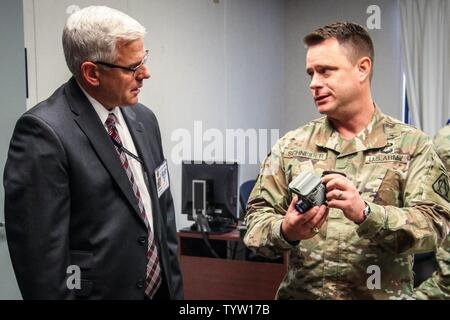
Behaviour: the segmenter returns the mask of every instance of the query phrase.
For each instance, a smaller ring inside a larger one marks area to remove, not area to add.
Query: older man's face
[[[149,70],[145,64],[134,72],[118,68],[106,68],[102,70],[100,76],[101,80],[98,89],[98,94],[102,97],[102,101],[106,108],[111,108],[118,106],[124,106],[135,105],[138,101],[138,96],[143,85],[143,80],[150,78]],[[128,43],[120,42],[117,48],[118,54],[117,60],[113,62],[116,65],[132,68],[139,65],[144,58],[145,52],[143,39],[139,39]]]

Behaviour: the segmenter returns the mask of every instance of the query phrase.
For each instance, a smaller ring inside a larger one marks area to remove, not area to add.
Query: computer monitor
[[[238,192],[238,185],[239,173],[237,162],[215,163],[184,161],[182,163],[182,213],[188,215],[188,220],[195,221],[194,225],[187,229],[194,231],[203,231],[215,233],[220,233],[230,231],[235,224],[238,218],[238,201],[239,197]]]

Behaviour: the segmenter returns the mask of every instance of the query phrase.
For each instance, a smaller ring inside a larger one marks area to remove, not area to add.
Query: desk
[[[185,299],[194,300],[198,299],[213,300],[273,300],[277,290],[287,270],[286,256],[279,262],[268,261],[264,262],[243,260],[231,260],[228,252],[229,244],[235,242],[243,246],[242,240],[238,231],[234,229],[231,233],[219,234],[212,234],[207,237],[215,251],[219,254],[220,258],[215,258],[210,255],[200,233],[185,232],[181,231],[177,233],[179,244],[179,258],[183,275]]]

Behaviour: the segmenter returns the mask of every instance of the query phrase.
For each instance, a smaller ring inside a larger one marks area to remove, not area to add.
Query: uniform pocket
[[[366,164],[364,168],[358,176],[357,187],[364,199],[380,205],[384,205],[403,206],[402,194],[400,192],[403,186],[407,170],[407,164],[395,162],[383,162],[381,163],[376,163]]]
[[[287,165],[286,166],[287,170],[286,171],[286,177],[287,181],[291,181],[302,172],[309,172],[314,173],[314,165],[312,160],[310,159],[301,159],[291,158],[285,160]]]
[[[400,172],[389,169],[387,169],[384,177],[381,182],[378,190],[374,198],[373,202],[380,205],[391,205],[399,207],[403,206],[403,201],[400,193],[402,181]]]

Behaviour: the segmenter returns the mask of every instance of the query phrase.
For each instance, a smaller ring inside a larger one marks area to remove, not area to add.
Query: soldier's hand
[[[365,218],[363,212],[365,204],[358,191],[352,182],[344,176],[337,174],[331,174],[323,176],[322,181],[326,186],[327,192],[326,196],[329,209],[330,208],[336,208],[341,209],[346,217],[352,221],[359,223],[363,222]]]
[[[295,208],[295,205],[298,201],[298,197],[294,196],[283,220],[281,229],[284,237],[289,241],[294,241],[308,239],[316,235],[328,216],[328,208],[324,205],[318,207],[317,205],[301,215]]]

